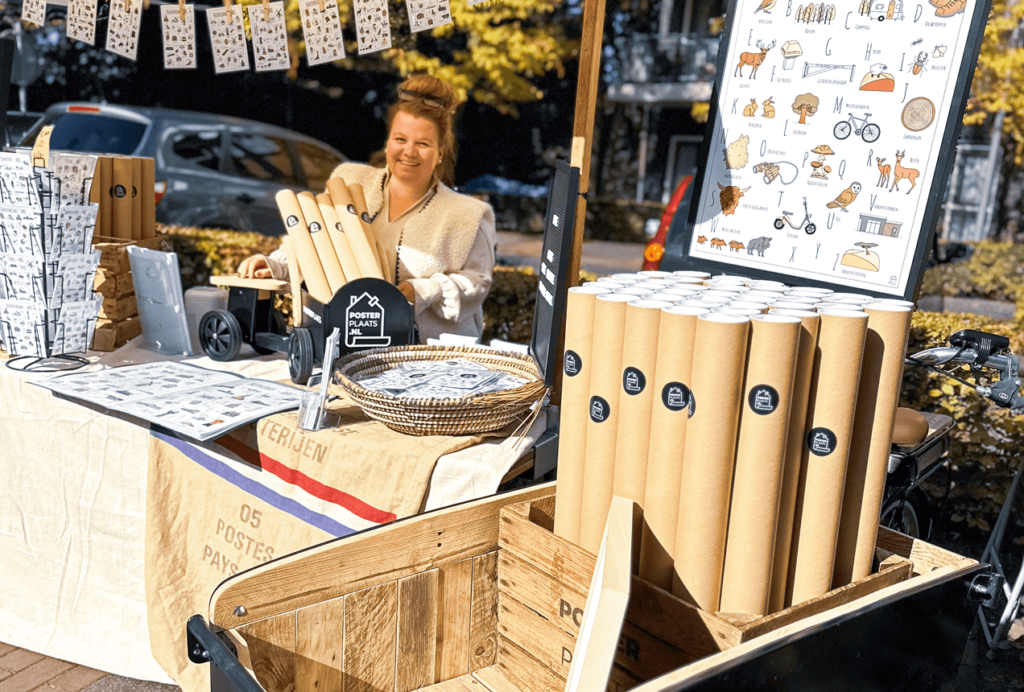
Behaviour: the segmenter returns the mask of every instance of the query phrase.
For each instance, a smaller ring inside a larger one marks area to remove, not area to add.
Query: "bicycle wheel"
[[[775,229],[780,230],[784,227],[784,223],[782,219],[779,218],[775,219],[774,224],[773,224]]]
[[[882,509],[880,521],[882,525],[905,534],[911,537],[927,540],[932,528],[931,510],[927,495],[919,488],[914,488],[907,496],[905,501],[897,496],[888,501]]]
[[[805,233],[809,235],[813,235],[816,231],[816,225],[813,223],[809,223],[805,228]]]
[[[863,140],[868,143],[874,143],[880,136],[880,127],[873,123],[867,125],[863,128],[862,135]]]
[[[852,131],[852,127],[848,121],[843,121],[836,124],[833,131],[834,135],[837,139],[844,140],[849,137]]]

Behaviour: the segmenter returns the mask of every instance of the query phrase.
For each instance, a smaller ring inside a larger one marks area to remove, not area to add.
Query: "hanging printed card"
[[[38,210],[31,206],[6,205],[0,205],[0,252],[14,254],[37,255],[41,256],[43,251],[41,222],[42,218]]]
[[[95,0],[69,0],[68,5],[66,31],[69,38],[93,45],[95,41],[95,32],[97,5]]]
[[[407,0],[406,2],[410,25],[410,31],[414,33],[435,28],[452,22],[449,0]]]
[[[45,19],[46,0],[24,0],[22,7],[21,20],[40,26],[44,23]]]
[[[34,181],[30,156],[26,153],[0,153],[0,203],[18,205],[37,205],[39,200]]]
[[[215,72],[219,74],[249,69],[248,51],[244,28],[244,19],[242,7],[238,5],[233,5],[229,8],[211,8],[206,11],[211,42],[215,63]],[[232,22],[228,22],[228,11],[232,12]]]
[[[278,2],[270,2],[266,14],[261,4],[248,6],[250,24],[252,32],[253,50],[256,71],[261,72],[277,70],[286,70],[291,67],[288,52],[283,0]],[[265,13],[269,18],[265,20]]]
[[[358,51],[361,55],[391,48],[391,39],[389,13],[387,0],[354,0],[354,5],[358,46]]]
[[[102,305],[102,297],[97,295],[78,302],[64,303],[61,307],[55,337],[52,344],[51,355],[85,351],[91,343],[99,311]]]
[[[28,301],[6,300],[0,302],[0,339],[4,344],[5,350],[12,355],[26,355],[40,357],[47,357],[46,331],[45,326],[46,318],[45,311],[39,303]]]
[[[324,0],[324,11],[319,10],[320,0],[299,0],[299,7],[306,50],[307,64],[311,66],[334,61],[344,58],[345,54],[338,9],[336,0]]]
[[[132,60],[136,59],[141,18],[142,0],[112,0],[110,6],[109,26],[107,35],[106,50],[122,56]]]
[[[182,23],[179,5],[161,5],[161,17],[163,33],[164,57],[165,69],[194,69],[196,64],[194,5],[185,5],[185,21]]]
[[[97,162],[97,157],[89,155],[66,153],[53,153],[50,160],[56,175],[60,181],[60,208],[69,205],[82,205],[87,204]]]

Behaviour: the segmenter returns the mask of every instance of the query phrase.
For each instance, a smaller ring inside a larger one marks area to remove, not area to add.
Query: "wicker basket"
[[[547,388],[533,359],[528,356],[482,348],[431,346],[405,346],[369,350],[351,354],[338,362],[341,386],[368,416],[399,432],[411,435],[469,435],[501,429],[513,422],[523,422],[529,417],[531,406],[546,394]],[[514,389],[471,397],[443,399],[421,399],[401,398],[365,389],[353,380],[384,372],[404,362],[449,360],[455,358],[465,359],[528,380],[527,384]]]

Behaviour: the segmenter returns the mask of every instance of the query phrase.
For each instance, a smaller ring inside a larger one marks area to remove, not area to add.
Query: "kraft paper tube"
[[[843,495],[867,326],[867,314],[860,312],[835,309],[821,312],[821,324],[810,391],[802,464],[795,510],[786,605],[795,605],[826,593],[831,589]]]
[[[794,515],[804,447],[804,437],[809,394],[820,326],[820,316],[814,312],[803,310],[776,311],[771,314],[796,317],[801,320],[799,347],[795,372],[784,468],[780,496],[773,564],[769,613],[784,610],[788,577]]]
[[[555,520],[554,533],[578,545],[582,508],[585,454],[589,413],[590,379],[592,371],[592,350],[594,327],[594,315],[597,296],[609,292],[604,285],[590,283],[568,289],[563,365],[562,398],[559,427],[558,480],[556,492]]]
[[[801,321],[795,317],[771,315],[757,315],[751,318],[751,332],[744,386],[728,525],[720,610],[725,612],[765,615],[768,611],[779,504],[782,488],[793,386],[799,352]]]
[[[345,277],[348,282],[361,278],[359,269],[340,221],[337,211],[333,205],[330,195],[325,193],[314,196],[327,229],[328,236],[331,241]]]
[[[146,239],[155,237],[155,163],[153,158],[141,158],[141,185],[140,189],[142,225],[142,238]]]
[[[705,308],[674,306],[662,311],[657,342],[656,372],[653,385],[654,399],[651,419],[639,571],[642,578],[666,590],[671,589],[679,505],[679,496],[683,458],[689,415],[689,400],[694,339],[698,316],[707,312]]]
[[[703,308],[710,310],[721,306],[720,304],[713,302],[697,300],[686,300],[679,304],[685,306]]]
[[[768,304],[754,301],[738,300],[734,300],[730,302],[729,306],[737,308],[742,308],[752,310],[762,313],[766,313],[768,309]]]
[[[642,507],[646,490],[647,466],[650,436],[650,423],[655,393],[654,383],[661,313],[662,309],[672,307],[670,302],[651,300],[630,301],[626,306],[619,399],[618,429],[616,435],[615,462],[613,494],[631,499]]]
[[[327,303],[333,294],[317,254],[313,240],[309,232],[307,223],[302,213],[298,198],[292,190],[284,189],[277,193],[275,199],[284,222],[291,246],[305,281],[309,294],[322,303]]]
[[[138,240],[143,239],[142,226],[142,159],[135,157],[131,158],[132,168],[132,184],[131,188],[132,206],[132,218],[131,231],[133,239]]]
[[[701,279],[706,279],[710,278],[710,273],[702,271],[688,270],[681,270],[672,272],[673,276],[685,277],[689,277]]]
[[[652,278],[665,278],[673,275],[671,272],[668,272],[656,270],[644,270],[639,272],[639,274],[645,277]]]
[[[624,286],[633,284],[638,282],[632,279],[618,279],[611,277],[599,277],[596,281],[599,283],[607,283]]]
[[[327,188],[340,220],[353,255],[359,268],[359,276],[383,279],[375,251],[372,247],[365,228],[359,219],[350,192],[343,179],[335,177],[328,180]]]
[[[688,424],[683,457],[678,520],[674,556],[673,593],[688,600],[707,612],[717,612],[719,604],[737,427],[741,404],[750,320],[746,317],[710,313],[698,316],[693,353],[692,392],[694,403],[694,413]]]
[[[611,278],[615,279],[626,280],[631,280],[634,282],[643,280],[639,273],[619,273],[611,275]]]
[[[380,267],[386,281],[393,284],[395,283],[395,279],[392,275],[394,271],[390,264],[385,247],[379,239],[375,239],[375,251],[380,263]]]
[[[842,586],[870,575],[886,479],[894,421],[901,387],[904,358],[911,322],[911,308],[883,303],[870,303],[864,306],[868,316],[866,341],[843,501],[833,587]]]
[[[613,492],[615,456],[618,416],[626,303],[633,300],[633,296],[615,293],[598,296],[595,305],[595,323],[591,359],[594,365],[591,373],[585,456],[584,490],[580,523],[580,546],[594,554],[598,554]]]
[[[342,268],[326,229],[326,223],[321,214],[314,196],[310,191],[298,193],[297,198],[303,217],[306,222],[317,256],[329,286],[331,296],[344,286],[347,278]]]
[[[113,158],[104,156],[98,158],[97,167],[97,172],[95,176],[99,183],[99,201],[100,207],[98,215],[98,226],[96,233],[105,237],[113,237],[112,222],[112,197],[111,193],[113,174]]]
[[[132,183],[132,159],[125,157],[115,157],[112,162],[112,182],[110,190],[111,220],[111,231],[116,238],[127,240],[132,240],[132,199],[131,195]]]
[[[621,286],[613,289],[615,293],[634,296],[635,299],[651,292],[651,289],[645,288],[639,288],[635,285],[631,285],[629,286]]]
[[[382,259],[379,249],[381,245],[377,242],[369,223],[365,218],[368,218],[368,207],[362,186],[358,184],[350,184],[348,188],[359,219],[370,242],[371,248],[378,259],[378,266],[387,260]]]

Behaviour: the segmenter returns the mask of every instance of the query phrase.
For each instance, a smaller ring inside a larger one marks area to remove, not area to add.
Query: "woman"
[[[457,98],[452,86],[426,74],[408,78],[399,86],[399,99],[388,109],[387,120],[388,138],[385,149],[386,167],[380,168],[354,163],[341,164],[331,175],[343,178],[347,184],[360,184],[365,192],[372,232],[383,247],[397,287],[415,308],[421,341],[447,333],[480,336],[483,326],[483,303],[491,283],[494,262],[495,224],[493,212],[489,205],[451,190],[456,156],[454,120]],[[287,277],[284,254],[276,251],[268,258],[258,255],[246,259],[239,267],[239,275],[248,278]]]

